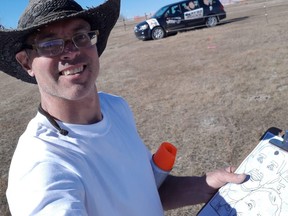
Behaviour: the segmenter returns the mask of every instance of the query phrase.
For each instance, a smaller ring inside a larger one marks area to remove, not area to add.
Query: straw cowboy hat
[[[99,57],[103,52],[106,46],[109,35],[119,16],[120,8],[120,0],[108,0],[102,4],[96,7],[92,7],[84,10],[80,5],[73,0],[30,0],[27,7],[19,20],[17,29],[5,29],[0,30],[0,70],[5,73],[29,83],[36,83],[35,78],[28,75],[28,74],[20,65],[15,58],[15,54],[23,49],[23,47],[28,36],[44,25],[54,22],[70,18],[82,18],[89,22],[92,30],[98,30],[99,34],[96,46],[97,48]]]

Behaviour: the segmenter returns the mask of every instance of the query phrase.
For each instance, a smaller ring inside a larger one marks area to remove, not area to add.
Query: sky
[[[121,3],[121,12],[120,10],[121,15],[128,19],[137,16],[144,16],[145,13],[149,14],[156,12],[159,8],[163,6],[178,1],[176,0],[122,0]],[[16,28],[17,26],[18,20],[27,5],[30,0],[1,0],[0,15],[0,23],[6,28]],[[104,0],[75,0],[84,8],[94,6],[96,6],[104,2]]]

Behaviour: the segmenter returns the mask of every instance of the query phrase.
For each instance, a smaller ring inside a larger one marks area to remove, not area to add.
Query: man
[[[184,7],[186,10],[187,11],[194,10],[195,8],[195,4],[191,1],[188,3],[184,3]]]
[[[95,82],[99,73],[99,57],[104,51],[109,34],[117,20],[120,8],[120,0],[110,0],[99,6],[84,10],[74,0],[31,0],[19,21],[17,29],[0,31],[0,41],[1,57],[0,69],[10,75],[18,78],[26,82],[38,84],[40,95],[40,103],[38,113],[29,123],[26,130],[20,138],[10,166],[7,194],[7,198],[12,215],[88,215],[113,216],[117,215],[130,216],[154,216],[163,215],[163,208],[168,209],[205,202],[222,186],[227,182],[241,183],[246,175],[238,175],[225,169],[209,173],[200,177],[183,177],[169,176],[158,191],[151,165],[151,154],[146,148],[138,134],[132,114],[126,102],[120,97],[103,93],[98,93]]]

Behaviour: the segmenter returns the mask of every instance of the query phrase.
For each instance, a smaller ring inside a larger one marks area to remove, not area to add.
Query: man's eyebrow
[[[92,28],[88,25],[84,24],[80,24],[73,29],[74,31],[83,30],[89,30]]]
[[[73,27],[72,30],[75,31],[84,30],[88,30],[88,32],[91,28],[89,24],[88,26],[86,23],[79,23]]]
[[[37,38],[38,39],[42,39],[55,37],[56,34],[51,32],[45,32],[47,33],[39,32],[40,33],[36,34],[35,39]]]
[[[55,37],[57,34],[53,32],[44,32],[40,30],[37,32],[36,33],[34,38],[40,39],[43,40],[41,39],[51,38]],[[90,26],[84,24],[80,24],[76,26],[71,30],[75,32],[79,31],[84,30],[85,30],[89,31],[90,30]]]

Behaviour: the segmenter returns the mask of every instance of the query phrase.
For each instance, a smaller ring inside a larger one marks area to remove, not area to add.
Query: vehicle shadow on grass
[[[220,22],[218,25],[224,25],[225,24],[237,22],[245,20],[249,18],[249,16],[245,16],[243,17],[239,17],[231,19],[228,19]]]
[[[239,17],[231,19],[229,19],[222,21],[215,26],[215,27],[228,24],[231,23],[237,22],[245,20],[249,18],[249,16],[245,16],[243,17]],[[189,31],[194,30],[206,29],[207,28],[206,25],[201,25],[199,26],[195,26],[188,29],[179,30],[178,32],[185,32]],[[211,28],[213,28],[212,26]],[[171,35],[172,37],[172,34]]]

